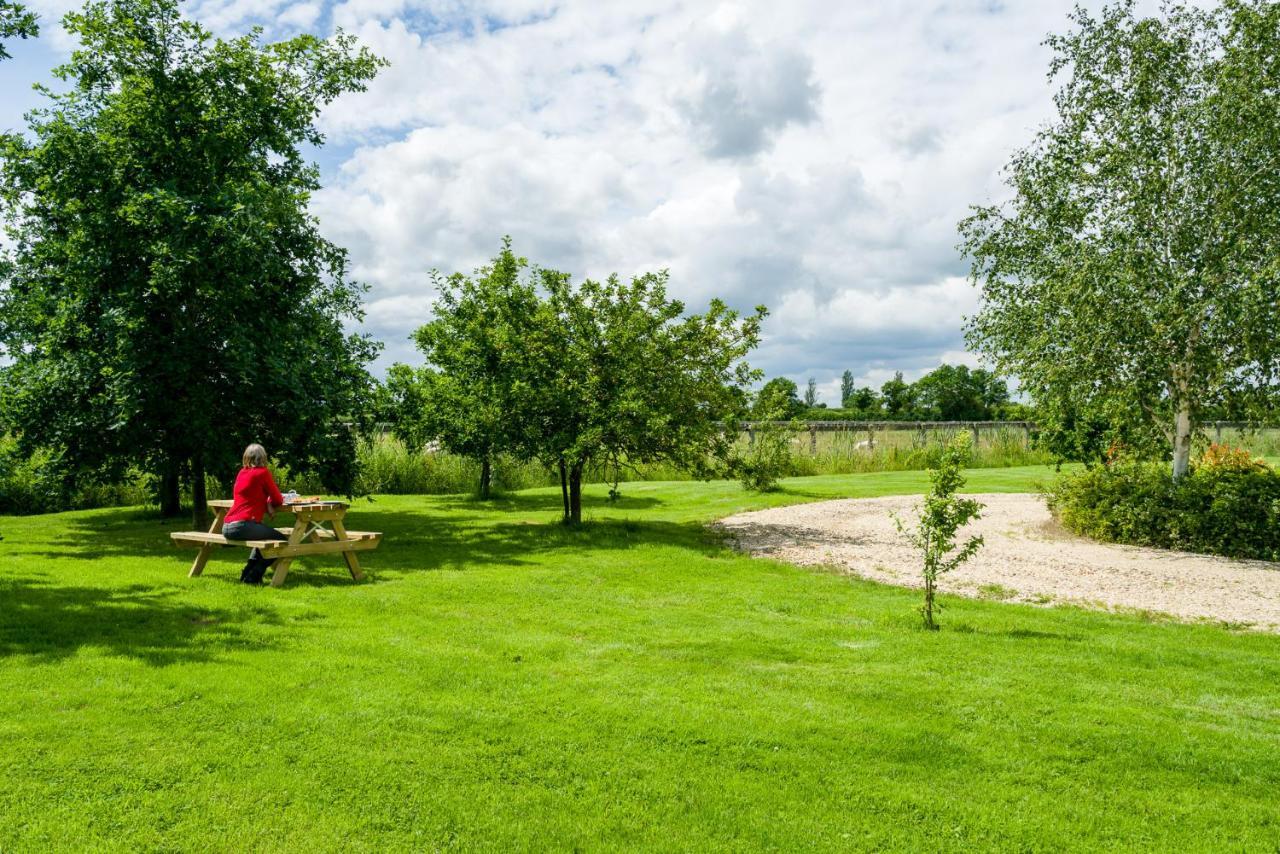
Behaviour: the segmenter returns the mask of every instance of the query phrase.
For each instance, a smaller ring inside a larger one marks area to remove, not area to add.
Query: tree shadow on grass
[[[793,487],[785,486],[782,486],[769,492],[768,494],[802,498],[823,499],[830,499],[837,498],[840,496],[834,496],[830,493],[810,491]]]
[[[276,635],[282,626],[278,616],[265,607],[249,606],[233,610],[197,606],[176,601],[176,590],[160,590],[144,585],[104,588],[50,584],[31,577],[0,578],[0,659],[17,654],[55,661],[73,655],[83,648],[98,648],[110,655],[129,657],[157,667],[179,662],[208,661],[229,650],[262,648],[264,633],[249,633],[247,627],[269,625]]]
[[[377,504],[356,504],[345,521],[350,529],[382,532],[383,537],[378,549],[356,553],[369,582],[377,582],[383,574],[492,566],[519,567],[545,563],[545,555],[581,556],[592,551],[617,551],[655,545],[689,549],[705,556],[723,551],[722,539],[699,523],[598,518],[569,528],[550,517],[547,521],[511,520],[502,511],[485,514],[451,511],[434,498],[418,506],[380,509]],[[117,513],[65,519],[65,526],[53,540],[26,544],[8,541],[3,545],[9,557],[36,562],[47,559],[99,560],[110,557],[134,557],[172,562],[175,581],[179,581],[196,555],[196,549],[174,547],[167,534],[190,525],[179,520],[162,522],[138,511],[122,510]],[[322,587],[354,584],[342,558],[338,553],[296,559],[284,587]],[[235,583],[248,552],[239,546],[214,549],[204,575],[223,583]],[[539,508],[538,496],[515,496],[503,500],[518,512]],[[475,504],[460,498],[457,506],[478,509]],[[657,503],[650,499],[631,499],[635,505]],[[276,518],[276,525],[289,525],[289,518]]]
[[[521,567],[544,563],[548,554],[576,559],[595,551],[616,552],[652,546],[663,546],[686,549],[705,556],[724,552],[721,539],[697,523],[603,519],[590,521],[578,527],[567,527],[557,522],[503,522],[481,525],[457,523],[452,515],[433,522],[428,513],[416,518],[398,512],[366,513],[372,529],[384,532],[383,542],[376,551],[360,553],[361,561],[372,574],[465,569],[487,566]]]
[[[450,511],[466,510],[494,512],[563,514],[563,498],[559,492],[534,494],[523,493],[499,494],[486,500],[466,495],[430,496],[430,507]],[[650,496],[633,496],[625,494],[612,501],[605,496],[586,494],[582,495],[582,507],[585,515],[598,511],[649,510],[665,504],[664,500]],[[353,505],[353,512],[360,505]]]
[[[1055,631],[1036,629],[1019,626],[1010,627],[1002,625],[993,627],[965,621],[958,621],[950,625],[944,625],[944,629],[963,634],[970,634],[998,638],[1007,638],[1013,640],[1032,640],[1066,642],[1082,642],[1086,637],[1078,631]],[[1031,608],[1024,603],[1015,603]]]
[[[572,529],[557,522],[504,522],[482,525],[459,523],[454,515],[431,521],[429,513],[417,517],[399,511],[362,514],[361,524],[383,533],[382,544],[375,550],[356,553],[366,576],[361,582],[353,582],[340,555],[311,556],[296,560],[290,569],[284,587],[326,587],[385,582],[404,574],[445,570],[460,571],[484,568],[518,569],[548,564],[548,557],[579,560],[593,552],[616,552],[657,545],[685,549],[705,557],[724,552],[723,538],[697,524],[655,521],[595,520]],[[211,561],[204,573],[233,576]]]

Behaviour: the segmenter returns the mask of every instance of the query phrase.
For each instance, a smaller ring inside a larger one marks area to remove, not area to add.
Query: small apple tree
[[[955,493],[965,485],[963,469],[970,450],[970,436],[961,432],[944,448],[938,467],[929,471],[930,485],[921,507],[918,525],[912,530],[895,515],[894,520],[899,530],[920,551],[923,563],[924,599],[920,612],[926,629],[935,630],[939,628],[935,617],[937,581],[939,576],[954,569],[972,557],[983,544],[982,536],[973,536],[957,547],[956,535],[960,528],[979,517],[983,505],[972,499],[958,498]]]

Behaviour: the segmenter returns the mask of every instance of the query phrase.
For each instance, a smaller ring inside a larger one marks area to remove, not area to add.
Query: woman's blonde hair
[[[257,443],[252,443],[245,448],[242,458],[242,465],[247,468],[252,467],[266,467],[268,460],[267,453],[262,445]]]

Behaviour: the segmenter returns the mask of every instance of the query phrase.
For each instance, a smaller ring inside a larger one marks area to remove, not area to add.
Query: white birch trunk
[[[1190,402],[1184,395],[1179,401],[1175,419],[1173,464],[1172,462],[1172,474],[1174,481],[1182,478],[1189,470],[1192,441],[1192,423]]]

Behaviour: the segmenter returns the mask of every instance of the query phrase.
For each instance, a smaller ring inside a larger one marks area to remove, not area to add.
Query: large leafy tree
[[[872,387],[856,387],[848,397],[844,407],[855,412],[862,418],[869,419],[878,418],[881,414],[881,399],[878,393]]]
[[[38,17],[23,5],[7,0],[0,0],[0,40],[17,38],[26,39],[38,35]],[[11,58],[10,54],[6,51],[4,42],[0,41],[0,60]]]
[[[683,304],[666,296],[667,274],[645,274],[625,283],[616,277],[574,285],[567,274],[531,266],[513,253],[508,240],[494,261],[471,276],[456,274],[436,281],[439,292],[434,319],[414,334],[429,363],[426,371],[401,370],[400,385],[418,389],[421,410],[406,417],[408,435],[438,439],[450,450],[484,461],[502,452],[541,461],[560,473],[565,523],[581,522],[581,486],[588,465],[624,466],[663,461],[709,476],[718,460],[727,460],[736,431],[723,423],[741,415],[746,406],[748,385],[759,377],[744,360],[758,342],[764,308],[745,318],[715,300],[705,314],[685,316]],[[391,397],[409,401],[414,395],[401,393]]]
[[[744,359],[758,343],[764,307],[745,317],[715,299],[703,315],[684,315],[685,305],[668,297],[666,272],[639,275],[627,282],[613,276],[602,282],[586,280],[575,287],[566,274],[540,270],[540,285],[546,295],[538,309],[526,352],[526,368],[514,399],[525,448],[560,470],[566,524],[581,522],[581,486],[585,468],[594,461],[616,466],[664,461],[701,476],[711,476],[716,460],[727,460],[737,431],[724,424],[740,415],[746,407],[749,385],[760,378]]]
[[[322,238],[306,204],[319,176],[300,149],[324,141],[314,124],[320,107],[343,92],[362,89],[382,62],[341,33],[329,42],[306,35],[266,45],[257,31],[233,40],[218,39],[180,14],[177,0],[120,0],[92,3],[63,21],[81,45],[55,73],[67,85],[65,93],[46,92],[50,104],[32,113],[28,135],[4,138],[0,187],[8,200],[8,232],[17,246],[0,298],[0,341],[11,364],[3,373],[3,406],[25,443],[57,449],[68,471],[108,473],[126,465],[143,465],[163,476],[162,507],[175,513],[179,473],[191,481],[195,517],[204,517],[204,473],[230,474],[246,441],[262,441],[290,466],[316,470],[334,490],[351,487],[355,441],[337,418],[359,414],[375,343],[344,332],[344,323],[360,316],[363,288],[348,278],[345,251]]]
[[[1210,11],[1166,3],[1159,17],[1140,17],[1130,0],[1109,5],[1097,17],[1077,8],[1070,33],[1048,39],[1054,54],[1050,76],[1063,79],[1055,98],[1057,116],[1006,167],[1012,198],[1003,205],[981,208],[960,225],[984,303],[969,327],[970,341],[993,358],[1001,372],[1016,374],[1047,415],[1107,424],[1110,432],[1141,451],[1172,453],[1172,475],[1179,478],[1188,468],[1193,436],[1206,409],[1227,398],[1257,414],[1273,404],[1280,379],[1280,89],[1280,5],[1262,0],[1228,0]]]
[[[412,443],[429,437],[440,441],[449,451],[476,459],[480,464],[480,497],[489,498],[492,462],[496,455],[520,444],[518,437],[523,428],[514,397],[528,369],[523,354],[540,301],[531,280],[522,277],[528,261],[514,256],[508,239],[492,264],[469,276],[458,273],[445,277],[433,276],[439,295],[434,308],[434,319],[414,332],[414,340],[432,368],[415,373],[412,381],[402,372],[392,377],[401,388],[414,389],[420,404],[398,420],[398,432]]]

